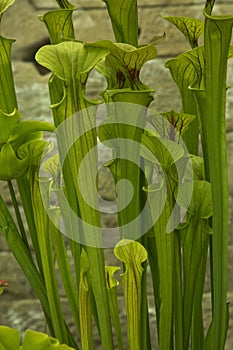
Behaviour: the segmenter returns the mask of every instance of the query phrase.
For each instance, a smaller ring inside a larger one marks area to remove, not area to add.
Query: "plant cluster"
[[[112,150],[112,159],[103,165],[110,170],[115,183],[119,238],[114,247],[114,254],[122,264],[121,276],[127,319],[128,346],[132,350],[151,350],[150,325],[147,295],[148,265],[153,282],[154,302],[159,349],[164,350],[188,350],[217,350],[224,349],[229,319],[227,300],[228,226],[228,197],[225,119],[227,62],[233,53],[230,43],[233,23],[233,16],[212,16],[214,0],[207,0],[204,10],[204,21],[182,17],[163,17],[178,28],[189,42],[192,49],[165,63],[179,89],[182,102],[182,111],[158,113],[148,107],[153,99],[153,89],[142,82],[140,76],[141,67],[148,61],[157,58],[157,46],[165,37],[155,37],[145,45],[138,45],[138,9],[136,0],[105,0],[116,41],[81,42],[75,38],[72,15],[77,8],[67,0],[57,0],[59,8],[46,13],[39,18],[47,26],[51,43],[40,48],[36,55],[37,62],[51,71],[49,90],[54,123],[22,120],[17,104],[10,57],[12,40],[0,36],[0,179],[8,183],[15,211],[16,221],[0,195],[0,230],[40,301],[51,337],[44,334],[27,331],[21,349],[94,349],[92,330],[94,319],[104,350],[125,349],[119,315],[117,293],[119,282],[114,276],[119,266],[105,266],[100,208],[97,190],[98,158],[98,142]],[[204,328],[202,302],[208,255],[210,251],[212,306],[212,320],[206,333]],[[85,90],[89,74],[94,69],[105,76],[107,85],[99,100],[91,100],[86,97]],[[55,263],[57,264],[77,333],[72,333],[63,314],[58,285]],[[2,326],[0,330],[0,348],[6,350],[21,348],[18,331]],[[26,225],[22,219],[15,193],[17,187],[25,213]],[[44,132],[56,135],[57,152],[53,143],[42,138]],[[14,0],[0,1],[1,17]],[[67,242],[61,234],[61,218],[65,228]],[[203,158],[198,152],[199,136],[201,136]],[[72,254],[73,273],[67,251],[67,244]],[[204,46],[198,46],[198,39],[204,33]],[[98,125],[97,117],[100,113],[105,116]],[[129,182],[132,190],[129,195]]]

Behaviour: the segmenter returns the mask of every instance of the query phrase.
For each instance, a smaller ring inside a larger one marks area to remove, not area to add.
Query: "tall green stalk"
[[[125,299],[127,316],[127,330],[130,350],[139,350],[142,348],[141,343],[142,339],[140,338],[141,303],[141,296],[142,292],[141,287],[141,282],[142,274],[143,270],[141,265],[147,258],[147,253],[144,247],[138,242],[125,239],[118,242],[114,249],[114,253],[118,259],[124,263],[125,268],[125,272],[121,276],[123,284],[124,295]]]
[[[36,294],[40,300],[43,310],[45,314],[47,323],[49,327],[51,334],[54,335],[54,331],[50,313],[49,305],[43,279],[41,277],[29,253],[27,248],[24,243],[8,209],[1,196],[0,199],[0,205],[1,211],[0,224],[1,232],[6,240],[8,244],[10,249],[15,257],[19,265],[22,269]]]
[[[57,338],[64,343],[68,343],[68,340],[65,326],[62,314],[60,300],[59,301],[58,288],[57,281],[55,271],[53,251],[51,239],[49,232],[48,216],[44,208],[44,205],[41,198],[41,187],[39,187],[37,170],[34,174],[32,169],[32,173],[30,177],[30,182],[32,194],[33,202],[33,213],[35,218],[36,230],[37,228],[38,241],[41,257],[42,265],[46,288],[52,320],[56,338]],[[44,191],[48,191],[47,187]]]
[[[211,339],[206,347],[208,349],[224,349],[224,345],[226,340],[226,332],[228,315],[227,304],[227,277],[228,255],[228,185],[227,162],[226,139],[226,123],[225,119],[226,101],[226,85],[227,63],[232,32],[233,20],[233,16],[211,16],[208,10],[204,12],[205,16],[205,48],[206,70],[206,119],[207,125],[212,126],[207,129],[206,139],[210,180],[212,184],[213,212],[212,260],[213,284],[213,321],[212,326]]]

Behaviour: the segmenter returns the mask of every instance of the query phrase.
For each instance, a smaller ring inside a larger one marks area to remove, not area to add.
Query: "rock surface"
[[[47,83],[49,74],[35,64],[34,55],[41,46],[48,43],[48,35],[44,26],[37,17],[46,11],[55,7],[57,3],[53,0],[17,0],[2,18],[2,35],[16,39],[12,49],[13,67],[16,89],[20,111],[24,119],[52,120]],[[166,32],[166,41],[158,47],[158,58],[144,65],[141,75],[143,82],[153,87],[155,91],[155,100],[152,105],[156,111],[167,111],[171,109],[179,111],[180,107],[179,92],[170,77],[169,72],[164,66],[165,61],[189,48],[184,39],[172,25],[162,19],[159,15],[181,15],[203,19],[202,10],[204,1],[177,0],[165,1],[143,0],[139,0],[139,24],[141,28],[140,43],[148,42],[155,35],[160,35]],[[31,288],[17,264],[1,234],[0,237],[0,278],[10,280],[11,287],[0,298],[0,323],[18,328],[22,333],[28,328],[43,331],[45,326],[40,306]],[[78,5],[79,11],[74,15],[77,38],[81,40],[92,41],[103,39],[113,39],[110,22],[104,2],[97,0],[77,0],[72,2]],[[233,179],[232,175],[233,163],[233,95],[230,88],[227,93],[227,131],[229,167],[230,212],[229,225],[230,229],[229,248],[229,297],[231,318],[226,350],[231,350],[233,345],[233,204]],[[110,201],[114,199],[112,178],[108,176],[106,169],[100,169],[100,180],[99,189],[103,198]],[[87,95],[92,98],[97,96],[104,89],[105,81],[98,73],[92,72],[88,83]],[[205,316],[204,320],[206,327],[210,320],[210,285],[209,278],[207,278],[203,303]],[[232,0],[218,2],[215,13],[233,13]],[[152,334],[155,334],[155,317],[153,309],[152,292],[152,285],[149,280],[148,288]],[[102,217],[104,227],[116,227],[116,215],[107,212]],[[126,320],[122,290],[119,291],[120,316],[124,331],[126,329]],[[5,184],[0,180],[0,190],[10,207],[11,200]],[[111,249],[105,251],[106,263],[111,264],[117,263]],[[233,86],[233,61],[229,65],[228,80],[229,86]],[[103,152],[99,156],[102,165],[108,155]],[[63,304],[65,314],[69,315],[69,309],[64,299]],[[152,338],[153,349],[156,349],[156,338]],[[74,324],[70,320],[69,326],[74,330]],[[96,350],[101,348],[96,340]],[[61,295],[64,296],[61,286]]]

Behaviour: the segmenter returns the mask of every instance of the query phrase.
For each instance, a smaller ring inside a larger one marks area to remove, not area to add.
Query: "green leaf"
[[[11,62],[11,51],[12,43],[15,41],[13,40],[0,37],[0,59],[1,63],[0,70],[0,104],[1,108],[0,109],[3,113],[10,114],[14,113],[15,109],[17,109],[17,104],[15,91],[14,86],[13,76]]]
[[[154,44],[150,44],[137,48],[129,44],[117,43],[114,44],[106,41],[105,44],[110,52],[105,59],[105,65],[102,64],[96,68],[107,77],[108,85],[107,90],[129,88],[133,90],[150,90],[150,88],[146,86],[141,82],[139,77],[141,68],[144,63],[155,58],[157,54],[156,48]]]
[[[172,76],[180,91],[182,96],[190,85],[195,82],[199,85],[199,88],[204,88],[205,84],[205,77],[204,50],[204,46],[196,48],[186,52],[178,56],[174,59],[168,60],[165,65],[170,71]]]
[[[16,259],[19,265],[28,279],[41,303],[43,310],[45,314],[48,325],[52,334],[54,331],[51,322],[50,313],[44,282],[36,266],[32,257],[19,232],[17,227],[7,206],[0,195],[0,226],[1,232],[7,243],[9,247]],[[30,201],[30,194],[28,198]]]
[[[215,2],[215,0],[206,0],[205,9],[206,13],[209,15],[211,15]]]
[[[172,110],[171,111],[158,114],[153,114],[153,113],[149,115],[148,120],[154,127],[158,132],[160,136],[165,137],[163,138],[168,138],[173,141],[175,141],[179,143],[181,139],[181,136],[186,132],[190,125],[196,117],[193,115],[191,115],[183,113],[178,113]],[[164,122],[163,118],[164,120],[165,118],[166,122]]]
[[[159,36],[155,35],[151,40],[149,40],[148,44],[158,45],[164,42],[166,38],[166,34],[164,31],[164,34]],[[146,46],[144,45],[139,45],[142,46]]]
[[[12,141],[20,135],[38,131],[42,131],[53,132],[55,131],[55,127],[50,123],[49,122],[41,121],[24,120],[17,124],[17,125],[11,138],[11,142]]]
[[[188,156],[189,162],[189,167],[187,167],[183,178],[184,181],[182,182],[187,182],[195,180],[204,180],[206,179],[205,175],[204,162],[202,157],[191,155]]]
[[[194,343],[203,344],[204,340],[204,336],[202,316],[202,295],[204,286],[206,270],[206,263],[210,230],[206,223],[213,213],[212,207],[211,184],[206,181],[200,181],[188,182],[179,185],[179,194],[176,199],[179,205],[187,211],[186,221],[186,225],[181,225],[181,231],[183,258],[183,291],[183,308],[184,330],[184,349],[188,348],[191,325],[193,317],[193,327],[192,331],[195,336]]]
[[[213,287],[213,334],[212,343],[209,349],[223,349],[225,345],[226,331],[226,323],[227,283],[228,255],[228,218],[229,196],[227,166],[226,127],[226,92],[227,62],[229,55],[229,49],[231,40],[233,23],[233,16],[210,16],[207,8],[205,14],[205,38],[206,86],[206,122],[209,127],[206,131],[207,157],[209,165],[209,176],[212,184],[213,214],[212,257]]]
[[[192,91],[194,95],[196,102],[198,113],[198,119],[200,120],[201,128],[201,137],[202,149],[204,160],[204,165],[205,175],[201,177],[203,179],[205,178],[209,180],[210,179],[209,164],[208,149],[208,145],[207,141],[208,139],[208,135],[210,131],[209,124],[210,123],[207,119],[206,116],[207,112],[206,109],[207,105],[207,101],[206,90],[204,89],[200,89],[198,83],[194,83],[190,85],[190,91]],[[230,47],[229,50],[228,54],[228,58],[232,58],[232,47]]]
[[[82,109],[85,109],[91,105],[99,103],[99,101],[96,102],[87,100],[85,96],[85,86],[89,73],[94,67],[108,52],[104,45],[97,43],[84,44],[79,42],[70,41],[54,45],[43,46],[36,54],[36,58],[39,63],[52,71],[54,74],[49,84],[50,86],[50,95],[52,104],[54,121],[56,126],[73,114]]]
[[[113,277],[116,271],[120,270],[120,268],[116,266],[105,266],[106,278],[107,285],[108,289],[111,289],[117,287],[119,284],[118,280]]]
[[[214,337],[213,331],[214,331],[213,325],[213,321],[212,321],[209,328],[207,333],[205,339],[203,350],[211,350],[212,348],[213,341]],[[229,315],[230,317],[229,308],[229,304],[226,304],[225,309],[226,309],[225,316],[226,314],[223,327],[225,330],[224,337],[226,342],[227,336],[229,325]]]
[[[64,344],[60,345],[60,342],[56,339],[52,337],[50,337],[46,334],[43,333],[30,330],[26,330],[23,341],[23,346],[22,344],[21,350],[48,350],[56,348],[58,350],[70,350],[74,349]]]
[[[128,337],[129,341],[130,349],[139,350],[141,349],[140,342],[140,322],[141,314],[140,316],[141,304],[141,281],[143,270],[141,264],[147,260],[147,252],[145,248],[139,243],[131,240],[123,239],[117,243],[114,249],[114,253],[118,259],[124,263],[125,268],[125,272],[121,275],[123,286],[127,313],[127,317]]]
[[[174,81],[177,85],[179,89],[181,95],[182,103],[182,112],[193,115],[197,115],[197,108],[194,96],[193,91],[189,89],[190,85],[195,82],[201,88],[203,88],[205,81],[205,76],[204,61],[203,54],[204,56],[204,51],[203,47],[199,47],[180,55],[174,59],[167,61],[165,65],[170,71],[172,77]],[[189,129],[184,136],[184,140],[188,149],[190,153],[198,155],[199,129],[199,122],[197,117],[196,120],[191,124]]]
[[[46,26],[49,33],[50,37],[51,44],[57,44],[64,41],[68,39],[74,39],[74,30],[73,26],[72,17],[73,12],[76,8],[71,6],[68,10],[67,8],[62,9],[54,10],[46,12],[43,16],[39,16],[39,19],[43,22],[44,22]]]
[[[6,11],[8,7],[9,7],[13,4],[15,0],[1,0],[0,7],[0,16]]]
[[[43,140],[38,140],[34,141],[30,141],[20,146],[17,153],[18,156],[23,159],[25,158],[29,158],[29,165],[31,166],[33,165],[37,167],[41,160],[42,156],[44,156],[53,148],[53,144]]]
[[[0,349],[3,350],[18,350],[20,349],[19,344],[20,346],[20,333],[18,330],[5,326],[0,326]]]
[[[119,316],[119,312],[117,300],[117,287],[119,284],[118,280],[114,277],[115,272],[119,270],[120,270],[120,268],[116,266],[105,266],[106,278],[108,293],[108,297],[111,317],[114,325],[118,344],[118,348],[119,350],[123,350],[124,349],[123,344],[122,334]]]
[[[213,214],[212,196],[211,191],[211,185],[209,182],[202,180],[198,181],[195,181],[192,183],[187,182],[179,185],[179,195],[177,198],[178,203],[182,208],[187,209],[190,214],[196,218],[203,219],[209,219]],[[190,202],[190,196],[192,197]]]
[[[113,149],[117,150],[117,141],[115,140],[113,140],[117,138],[116,126],[114,122],[115,120],[115,118],[113,117],[108,117],[106,121],[103,121],[99,127],[98,128],[98,137],[100,141],[101,142],[108,147]]]
[[[3,350],[20,350],[18,349],[25,350],[47,350],[56,348],[58,350],[71,350],[74,349],[66,345],[61,345],[57,339],[50,337],[46,334],[40,332],[36,332],[28,329],[25,333],[23,341],[23,344],[20,348],[20,334],[18,330],[5,326],[0,326],[0,349]]]
[[[22,159],[17,156],[10,143],[7,143],[2,146],[0,153],[0,179],[3,180],[7,180],[16,178],[22,175],[26,170],[29,165],[30,160],[29,155],[30,154],[26,153]]]
[[[109,51],[103,47],[99,47],[98,43],[90,44],[84,44],[79,42],[71,41],[68,42],[63,42],[59,44],[55,45],[47,45],[43,47],[37,52],[36,56],[36,60],[42,65],[49,69],[60,79],[65,81],[69,84],[74,78],[79,79],[81,74],[89,72]]]
[[[14,40],[7,39],[0,36],[0,60],[1,64],[0,71],[0,112],[6,114],[13,114],[17,106],[16,96],[14,86],[12,70],[11,61],[11,47]],[[2,0],[0,3],[0,25],[2,16],[6,9],[14,3],[14,0]]]
[[[192,317],[195,327],[193,333],[197,339],[192,340],[195,342],[199,341],[204,342],[204,334],[202,316],[202,297],[204,286],[206,270],[206,265],[209,237],[203,230],[202,220],[200,220],[198,216],[189,216],[188,224],[182,232],[181,230],[183,259],[183,323],[184,345],[184,349],[188,348],[190,332],[191,331]]]
[[[149,135],[148,133],[144,133],[142,137],[142,143],[144,147],[142,149],[142,156],[146,159],[150,160],[152,163],[161,165],[163,169],[167,170],[180,159],[184,156],[184,148],[180,145],[173,141],[166,139]]]
[[[191,85],[195,85],[195,88],[205,89],[206,77],[205,57],[204,50],[204,46],[200,46],[202,47],[195,48],[182,54],[178,56],[174,59],[168,60],[165,65],[166,68],[169,68],[173,79],[177,85],[183,98],[186,93],[188,93],[188,89]],[[232,46],[228,51],[228,58],[232,58]]]
[[[137,0],[114,0],[116,1],[108,0],[101,0],[106,3],[109,15],[111,19],[112,25],[116,40],[119,43],[126,43],[137,47],[138,43],[138,17],[137,4]]]
[[[107,287],[105,281],[106,279],[105,274],[104,261],[103,250],[98,248],[90,247],[87,246],[86,249],[88,257],[90,264],[90,270],[89,274],[91,286],[95,302],[98,319],[102,344],[104,350],[113,350],[113,343],[111,321],[110,316],[110,312],[108,300]]]
[[[55,154],[47,159],[47,160],[43,162],[42,168],[45,173],[49,174],[52,178],[52,184],[53,190],[57,190],[60,188],[61,182],[61,166],[58,153]]]
[[[42,131],[53,132],[56,128],[51,124],[47,122],[35,121],[23,121],[19,123],[18,122],[9,140],[15,150],[18,150],[21,145],[30,142],[30,141],[39,140],[43,135]]]
[[[50,207],[48,211],[50,219],[49,224],[49,229],[53,243],[54,249],[55,254],[61,277],[66,295],[66,297],[73,315],[76,327],[79,334],[80,334],[79,310],[78,301],[78,291],[75,283],[79,284],[78,279],[79,279],[78,274],[75,270],[76,279],[73,278],[73,274],[71,270],[70,261],[68,254],[67,246],[60,231],[57,227],[59,227],[59,221],[61,217],[61,212],[63,209],[60,202],[59,203],[60,207],[56,206]],[[54,161],[54,155],[48,160],[53,159]],[[51,172],[53,173],[54,168]],[[54,188],[54,181],[53,186]]]
[[[163,16],[161,17],[167,20],[178,28],[185,37],[189,43],[192,49],[198,46],[198,41],[199,37],[203,34],[204,30],[204,22],[198,19],[185,17],[175,16]]]
[[[7,142],[10,137],[13,133],[16,128],[18,123],[20,119],[20,115],[19,111],[15,109],[12,113],[8,114],[7,114],[0,110],[0,144]]]
[[[92,330],[92,308],[91,291],[89,283],[88,273],[90,269],[90,266],[87,255],[84,249],[82,249],[81,258],[80,282],[79,287],[79,308],[80,330],[80,334],[82,345],[82,350],[93,350],[94,348]]]
[[[190,160],[191,158],[193,172],[194,176],[194,180],[203,180],[205,179],[204,162],[203,158],[201,157],[190,155]]]
[[[55,336],[65,343],[67,344],[69,340],[69,333],[66,327],[62,311],[57,279],[54,262],[54,252],[51,238],[51,234],[49,230],[49,218],[44,203],[49,194],[49,185],[50,183],[48,179],[39,181],[38,176],[38,164],[35,164],[35,166],[31,167],[28,177],[32,196],[32,201],[33,213],[37,234],[38,244],[40,251],[42,267],[49,307],[51,314],[51,319],[54,329]],[[35,159],[43,150],[43,141],[41,141],[38,148],[38,142],[34,142],[33,149],[30,149]]]
[[[174,316],[174,295],[173,290],[174,286],[177,286],[176,279],[177,274],[174,266],[175,252],[174,240],[176,236],[174,234],[171,230],[167,231],[168,221],[170,220],[173,204],[173,200],[171,196],[171,187],[167,186],[165,197],[165,202],[163,197],[162,199],[163,203],[162,210],[159,217],[155,222],[154,227],[155,250],[154,254],[156,254],[159,273],[157,277],[159,281],[159,291],[158,289],[159,305],[159,320],[158,329],[159,345],[160,349],[171,349],[172,340],[171,337],[173,326]],[[163,194],[165,191],[158,191],[157,194]],[[161,197],[157,197],[161,206],[160,201]],[[176,290],[177,294],[178,290]]]

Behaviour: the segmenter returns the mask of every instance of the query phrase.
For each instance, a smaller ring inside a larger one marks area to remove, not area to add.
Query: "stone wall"
[[[37,49],[48,42],[48,36],[43,24],[38,20],[37,16],[54,7],[55,0],[16,0],[14,4],[2,18],[2,35],[16,39],[12,52],[14,76],[20,111],[25,119],[32,119],[51,120],[51,113],[49,109],[49,103],[47,83],[49,74],[35,63],[34,56]],[[179,111],[180,107],[179,95],[177,89],[164,65],[165,61],[189,48],[181,35],[174,27],[162,19],[158,14],[169,15],[178,15],[194,17],[202,19],[202,9],[205,1],[198,0],[194,1],[190,0],[139,0],[139,23],[141,30],[140,43],[145,43],[155,35],[160,35],[166,32],[166,41],[158,47],[158,58],[146,64],[142,72],[144,82],[156,90],[153,106],[157,111],[167,111],[171,109]],[[0,234],[0,278],[10,280],[11,287],[0,297],[0,324],[4,324],[18,328],[22,332],[27,328],[44,331],[44,322],[40,307],[31,288],[21,271],[3,239]],[[78,5],[79,10],[75,16],[75,28],[78,40],[93,41],[101,39],[113,39],[109,20],[104,3],[99,0],[76,0],[72,2]],[[227,133],[229,160],[229,179],[231,212],[230,210],[229,270],[230,283],[229,288],[229,302],[233,302],[233,221],[232,214],[233,194],[232,165],[233,141],[233,94],[229,88],[227,107]],[[92,73],[88,86],[88,96],[95,97],[97,92],[104,88],[104,80],[97,74]],[[210,292],[209,281],[207,281],[204,295],[205,321],[207,326],[210,318]],[[217,1],[216,13],[233,13],[233,5],[231,0]],[[102,176],[100,187],[105,196],[111,196],[111,181],[107,183],[106,177]],[[232,349],[233,341],[233,323],[232,319],[233,311],[231,303],[231,321],[226,350]],[[11,206],[10,197],[5,183],[0,182],[0,189],[6,199],[7,203]],[[104,217],[104,226],[114,225],[114,217],[108,215]],[[233,86],[233,66],[230,62],[228,78],[229,85]],[[112,264],[114,259],[111,250],[106,250],[106,259],[108,264]],[[149,301],[152,302],[152,287],[149,281],[148,291],[149,295]],[[123,324],[125,321],[125,314],[121,306],[121,318]],[[63,304],[65,313],[69,312],[64,299]],[[122,295],[119,299],[120,305],[123,305]],[[153,326],[156,319],[153,318]]]

